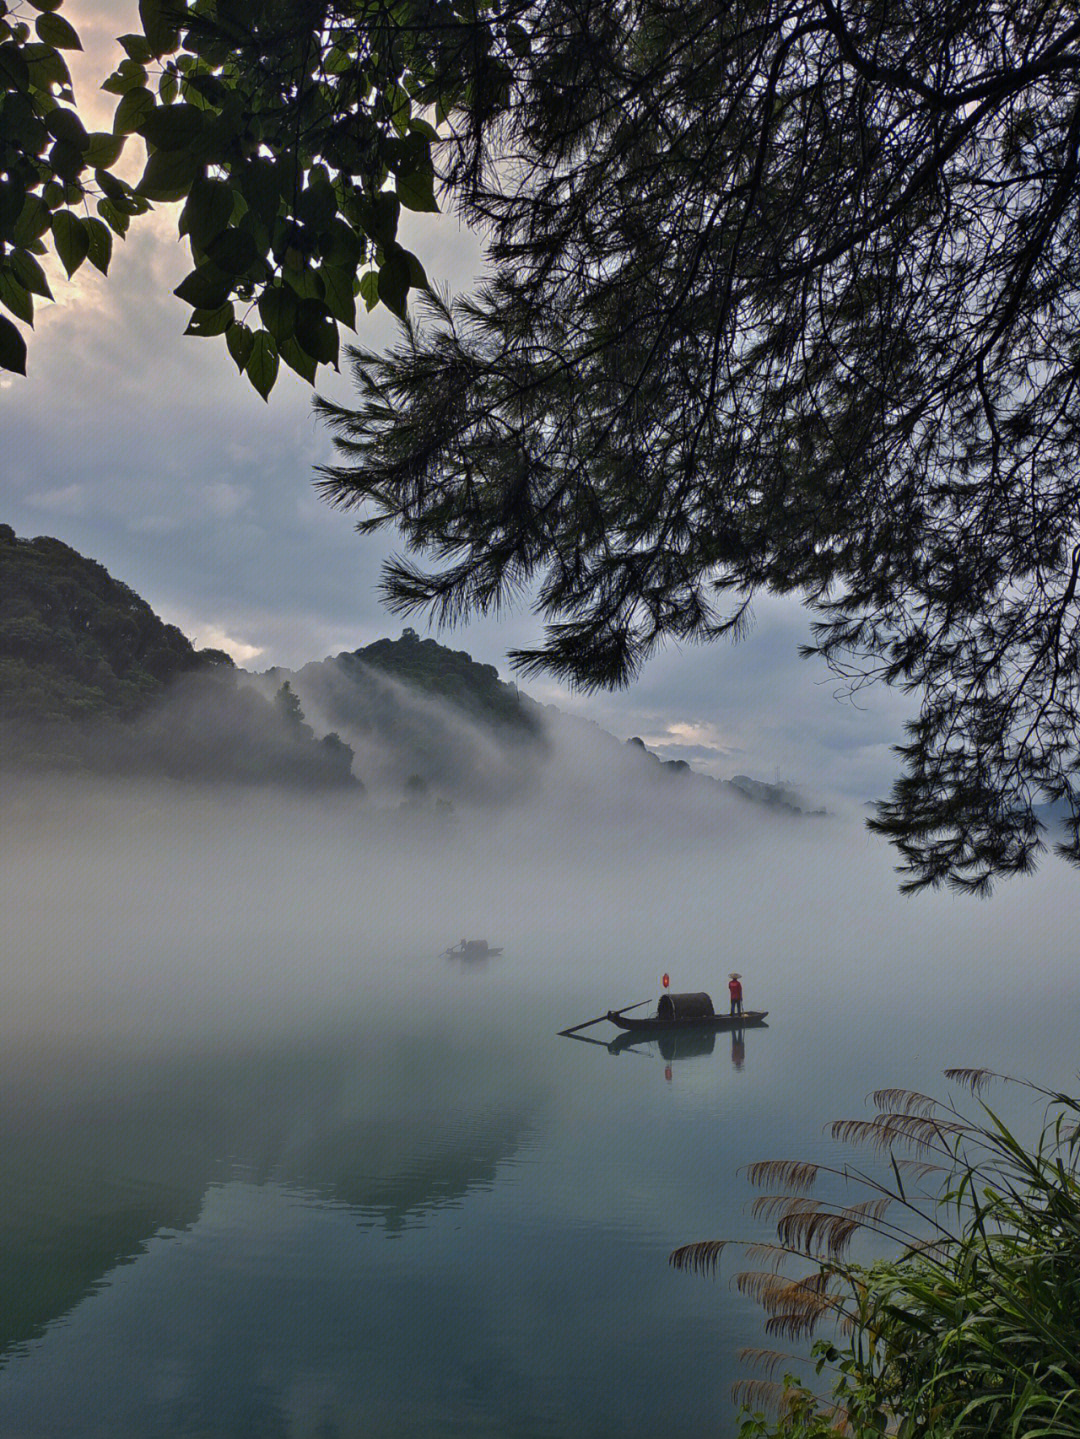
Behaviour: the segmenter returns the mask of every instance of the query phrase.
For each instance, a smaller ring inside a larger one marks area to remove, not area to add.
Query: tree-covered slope
[[[90,718],[131,719],[178,676],[233,663],[222,651],[197,651],[177,627],[163,623],[144,600],[95,562],[53,538],[19,539],[9,525],[0,525],[0,720],[27,720],[35,724],[81,721]]]
[[[381,639],[368,646],[337,656],[337,664],[346,671],[359,665],[375,670],[438,700],[447,701],[484,721],[509,727],[533,738],[539,735],[540,725],[531,702],[522,697],[515,686],[501,681],[494,666],[475,662],[467,652],[448,649],[431,639],[420,639],[413,629],[406,627],[399,640]]]
[[[317,740],[287,685],[269,699],[258,692],[222,651],[196,649],[176,626],[165,624],[142,598],[98,564],[53,538],[19,539],[7,525],[0,526],[0,726],[4,762],[50,769],[60,765],[110,773],[150,774],[211,781],[284,783],[318,787],[356,784],[351,772],[352,752],[333,734]]]

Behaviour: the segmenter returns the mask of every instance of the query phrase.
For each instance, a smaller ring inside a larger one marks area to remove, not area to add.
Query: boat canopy
[[[664,994],[660,999],[657,1011],[657,1018],[668,1022],[682,1020],[710,1018],[715,1012],[710,996],[706,993]]]

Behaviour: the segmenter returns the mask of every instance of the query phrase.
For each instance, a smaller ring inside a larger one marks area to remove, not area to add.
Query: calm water
[[[941,1069],[978,1063],[1069,1087],[1079,1064],[1075,876],[1057,864],[987,903],[896,896],[888,851],[842,820],[773,825],[753,815],[695,828],[570,827],[556,814],[543,828],[463,827],[452,842],[244,812],[180,812],[155,803],[8,810],[2,885],[5,953],[0,1064],[0,1437],[8,1439],[114,1436],[499,1436],[503,1438],[732,1434],[738,1346],[762,1342],[759,1313],[726,1282],[675,1274],[665,1262],[673,1246],[696,1237],[759,1237],[739,1167],[758,1158],[832,1156],[825,1121],[863,1112],[867,1091],[892,1082],[945,1092]],[[652,993],[665,968],[677,987],[721,993],[731,967],[742,970],[748,1005],[771,1010],[768,1029],[747,1031],[741,1053],[723,1033],[705,1053],[665,1058],[653,1044],[629,1053],[555,1036],[561,1027]],[[470,967],[437,956],[464,931],[505,945],[504,956]]]

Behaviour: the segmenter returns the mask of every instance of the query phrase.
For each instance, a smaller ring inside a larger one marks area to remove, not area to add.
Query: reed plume
[[[751,1212],[775,1225],[777,1241],[739,1246],[754,1267],[734,1272],[732,1284],[764,1308],[766,1335],[806,1343],[825,1324],[834,1336],[812,1344],[817,1372],[831,1375],[832,1394],[825,1400],[791,1372],[778,1383],[774,1374],[793,1357],[765,1347],[743,1350],[742,1357],[766,1376],[737,1381],[733,1397],[744,1406],[741,1439],[818,1439],[841,1434],[873,1439],[885,1432],[912,1439],[1080,1439],[1080,1101],[1064,1093],[981,1069],[952,1069],[945,1076],[977,1101],[977,1116],[916,1091],[887,1087],[872,1094],[873,1117],[838,1121],[829,1129],[835,1140],[867,1149],[887,1174],[787,1159],[756,1162],[745,1171],[752,1185],[769,1189],[754,1201]],[[993,1082],[1017,1084],[1044,1102],[1042,1127],[1033,1144],[1023,1144],[981,1097]],[[669,1258],[677,1268],[716,1276],[731,1241],[708,1240],[681,1246]],[[863,1196],[848,1204],[811,1193],[824,1178],[861,1185]],[[864,1241],[889,1249],[890,1259],[858,1260]]]

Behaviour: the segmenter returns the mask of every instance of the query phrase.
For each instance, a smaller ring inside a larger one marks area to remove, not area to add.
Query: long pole
[[[558,1032],[558,1036],[569,1036],[580,1030],[591,1026],[608,1019],[610,1013],[619,1015],[651,1002],[647,999],[614,1011],[609,1011],[602,1015]]]

